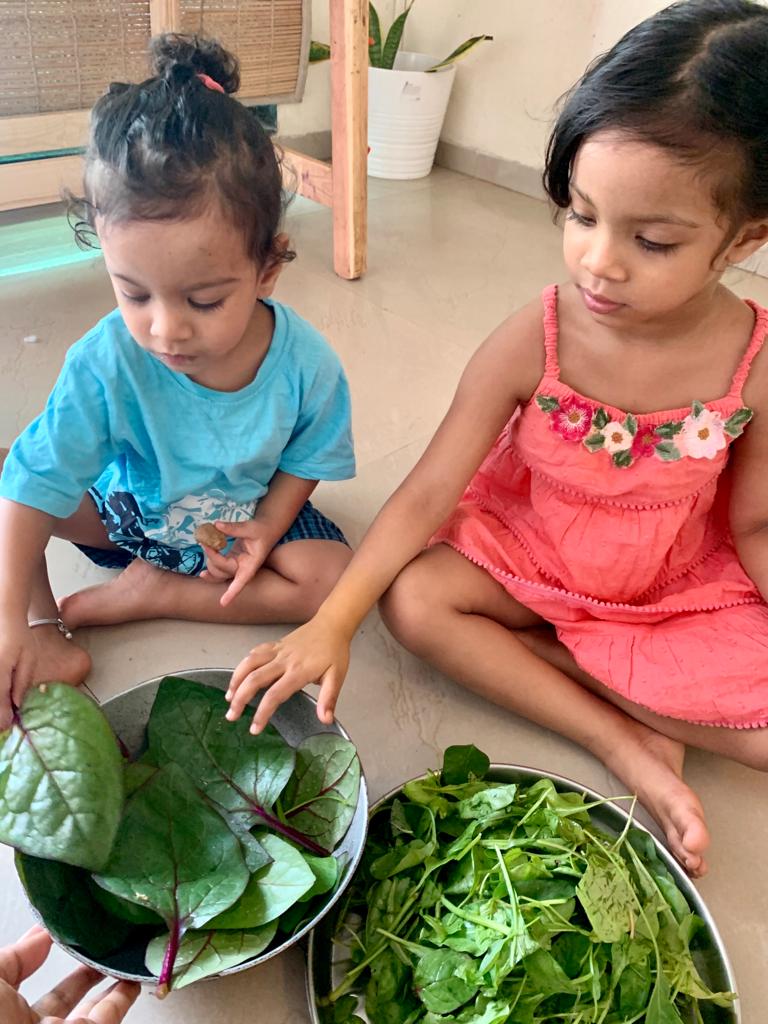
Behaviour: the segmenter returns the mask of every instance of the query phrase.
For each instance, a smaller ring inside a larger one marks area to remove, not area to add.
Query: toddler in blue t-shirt
[[[279,229],[283,206],[281,175],[273,148],[251,112],[227,94],[238,89],[237,62],[217,44],[192,37],[160,36],[152,44],[155,76],[139,85],[113,84],[94,108],[85,168],[82,230],[96,231],[119,306],[72,348],[44,411],[18,438],[4,460],[0,494],[0,730],[31,683],[55,678],[78,684],[91,668],[87,653],[69,640],[72,627],[163,617],[215,622],[299,622],[311,617],[351,557],[342,532],[308,502],[317,482],[354,476],[348,385],[338,359],[319,333],[289,309],[269,299],[283,264],[294,257]],[[67,596],[57,608],[48,580],[43,552],[51,535],[72,541],[101,565],[124,569],[113,581]]]

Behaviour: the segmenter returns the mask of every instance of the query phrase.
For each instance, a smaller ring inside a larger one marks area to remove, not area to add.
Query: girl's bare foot
[[[92,665],[90,655],[73,641],[66,639],[59,631],[56,625],[40,625],[33,628],[32,632],[37,645],[37,658],[35,674],[35,682],[65,682],[76,686],[83,682],[89,673]]]
[[[60,600],[59,609],[63,620],[73,629],[83,626],[106,625],[163,617],[162,611],[165,605],[163,598],[164,585],[172,574],[137,558],[115,578],[105,583],[92,586],[72,594]]]
[[[614,746],[610,752],[602,751],[600,755],[607,767],[627,785],[664,831],[671,851],[692,877],[701,877],[707,872],[707,865],[704,856],[710,840],[702,806],[694,791],[681,779],[685,749],[683,744],[668,738],[639,723],[632,722],[636,741]]]

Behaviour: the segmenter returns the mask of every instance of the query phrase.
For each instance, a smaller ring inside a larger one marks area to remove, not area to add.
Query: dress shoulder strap
[[[544,330],[545,356],[545,374],[559,379],[558,341],[559,333],[558,310],[558,286],[554,284],[543,289],[542,300],[544,308],[544,316],[543,320]]]
[[[754,326],[749,344],[734,375],[728,398],[740,399],[743,388],[746,381],[754,359],[762,348],[768,331],[768,311],[752,300],[746,299],[747,303],[753,311],[755,316]]]

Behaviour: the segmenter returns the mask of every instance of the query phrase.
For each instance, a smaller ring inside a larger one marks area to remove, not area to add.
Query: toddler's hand
[[[320,684],[317,712],[318,718],[325,724],[333,723],[334,709],[349,665],[349,642],[347,637],[331,626],[319,615],[276,642],[263,643],[253,648],[249,654],[235,669],[226,695],[231,707],[226,718],[233,721],[240,717],[248,703],[259,690],[267,689],[253,717],[251,732],[258,733],[262,731],[277,708],[293,694],[309,683],[316,682]]]
[[[9,728],[12,722],[12,706],[19,707],[27,690],[33,683],[36,658],[36,646],[32,631],[25,623],[5,622],[0,635],[0,731]]]
[[[225,607],[230,604],[244,588],[255,576],[270,553],[272,546],[265,535],[264,527],[252,520],[244,523],[217,522],[216,526],[222,533],[237,538],[229,553],[225,555],[205,545],[201,545],[206,555],[206,569],[200,574],[202,579],[214,582],[232,581],[220,600],[220,604]]]

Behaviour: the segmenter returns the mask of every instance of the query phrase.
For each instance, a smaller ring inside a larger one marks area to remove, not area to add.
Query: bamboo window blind
[[[148,75],[146,51],[150,36],[151,0],[0,0],[0,117],[90,108],[111,81],[140,81]],[[236,53],[241,63],[241,97],[271,101],[299,100],[303,93],[309,43],[309,0],[179,0],[179,31],[200,33],[219,39],[224,46]]]
[[[83,109],[91,106],[112,80],[140,81],[148,76],[146,50],[150,35],[150,12],[148,0],[0,0],[0,116]]]

